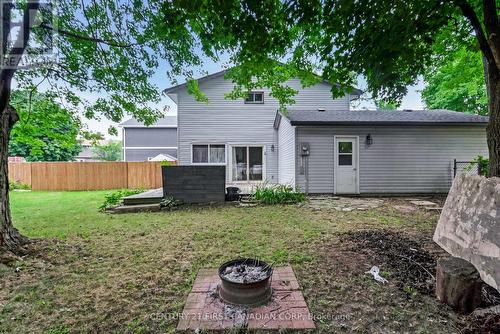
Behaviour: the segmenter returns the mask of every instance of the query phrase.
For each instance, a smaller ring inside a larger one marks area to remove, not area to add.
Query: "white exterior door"
[[[358,182],[358,137],[346,136],[335,136],[335,160],[334,167],[335,173],[334,177],[335,187],[335,192],[338,194],[355,194],[359,192]]]

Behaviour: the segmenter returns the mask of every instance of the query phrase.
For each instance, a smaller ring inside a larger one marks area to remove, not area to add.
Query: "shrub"
[[[165,198],[160,202],[160,206],[168,210],[172,210],[172,209],[181,205],[182,205],[182,201],[178,200],[171,196],[169,196]]]
[[[177,162],[164,160],[160,162],[160,165],[163,166],[174,166],[177,164],[175,163]]]
[[[144,192],[144,189],[121,189],[105,195],[105,198],[103,203],[99,208],[100,211],[104,211],[107,209],[120,203],[123,198],[132,195],[138,194]]]
[[[9,189],[12,190],[18,190],[16,189],[23,190],[30,190],[31,188],[31,186],[27,184],[22,183],[17,181],[9,181]]]
[[[260,202],[264,204],[287,204],[298,203],[304,201],[306,197],[303,193],[295,190],[291,186],[287,185],[265,185],[257,187],[252,196],[255,200]]]
[[[478,167],[479,176],[480,175],[488,177],[489,159],[479,155],[472,162],[472,163],[467,166],[466,166],[465,170],[469,171],[473,169]]]

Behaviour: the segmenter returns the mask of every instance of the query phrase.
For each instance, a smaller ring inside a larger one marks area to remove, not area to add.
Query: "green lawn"
[[[409,237],[428,243],[437,219],[436,214],[418,210],[409,214],[400,213],[392,205],[403,200],[389,200],[383,207],[367,211],[339,212],[315,211],[301,206],[271,206],[250,208],[224,207],[193,208],[170,212],[112,215],[98,212],[97,207],[102,203],[105,192],[15,192],[10,195],[15,226],[24,234],[32,238],[44,238],[35,244],[37,251],[15,265],[22,269],[17,274],[12,267],[0,266],[1,289],[0,294],[0,333],[62,333],[85,332],[114,333],[169,333],[174,331],[177,321],[153,315],[180,312],[198,270],[203,267],[213,267],[239,255],[257,257],[278,264],[291,263],[296,273],[311,311],[319,318],[316,332],[327,333],[335,332],[452,332],[461,326],[459,320],[430,296],[406,292],[399,288],[394,277],[386,287],[376,283],[364,272],[375,264],[384,265],[376,256],[349,251],[348,245],[342,242],[341,234],[361,230],[383,230],[397,231]]]

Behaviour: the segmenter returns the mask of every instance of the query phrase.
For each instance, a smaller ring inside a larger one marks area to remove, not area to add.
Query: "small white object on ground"
[[[383,284],[388,283],[387,279],[384,278],[379,275],[380,270],[378,266],[374,266],[370,269],[371,270],[364,273],[367,273],[372,274],[375,280]]]

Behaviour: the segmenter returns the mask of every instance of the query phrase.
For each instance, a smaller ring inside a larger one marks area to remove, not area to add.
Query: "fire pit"
[[[219,294],[223,301],[227,303],[248,306],[253,306],[266,303],[271,298],[272,292],[270,279],[273,273],[273,268],[265,262],[256,259],[246,258],[227,261],[220,267],[218,271],[221,281],[221,285],[219,290]]]

